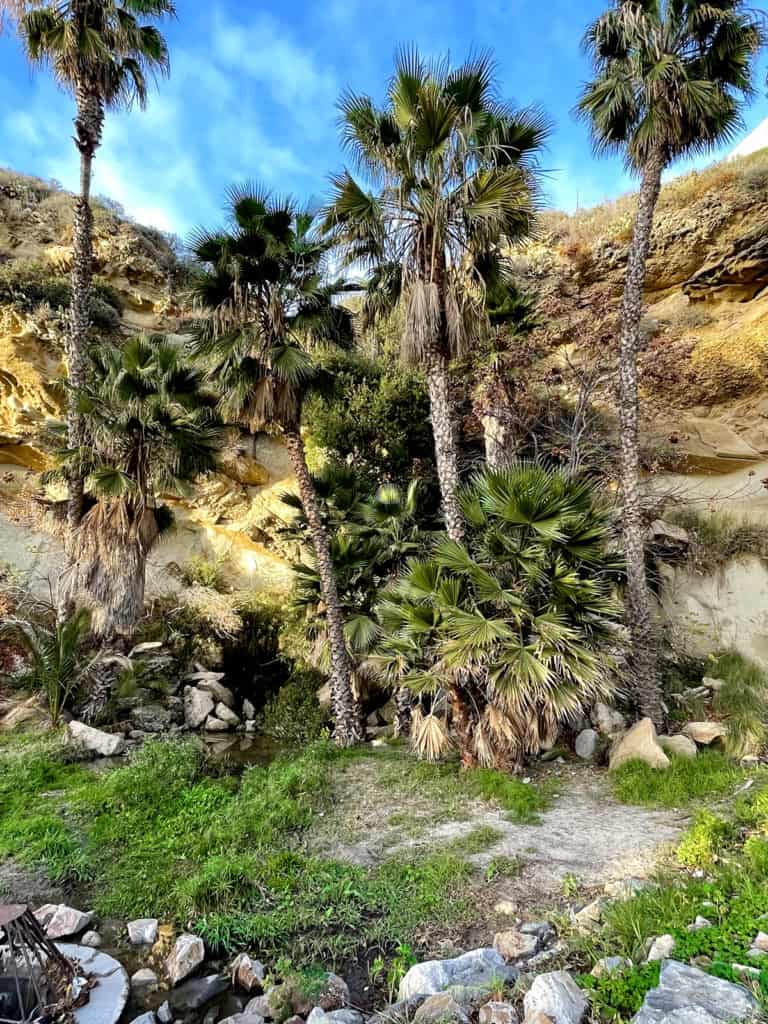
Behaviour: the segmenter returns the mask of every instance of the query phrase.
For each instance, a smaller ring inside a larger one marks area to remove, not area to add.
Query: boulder
[[[57,904],[45,904],[34,910],[34,916],[43,929],[46,929],[51,920],[61,905]]]
[[[174,1017],[173,1012],[168,1001],[167,1000],[157,1009],[156,1014],[159,1024],[173,1024]]]
[[[194,686],[185,686],[184,691],[184,720],[189,729],[199,729],[214,710],[215,703],[210,693]]]
[[[55,911],[49,918],[45,929],[47,937],[55,940],[73,936],[81,932],[89,926],[93,919],[93,913],[86,913],[62,904],[57,907]]]
[[[675,939],[670,933],[654,938],[650,946],[647,958],[647,962],[665,960],[670,957],[675,947]]]
[[[742,986],[712,976],[697,968],[672,960],[665,960],[661,968],[659,986],[646,994],[642,1007],[632,1019],[633,1024],[708,1024],[712,1021],[725,1023],[748,1020],[757,1014],[759,1005],[755,997]]]
[[[363,1024],[364,1020],[363,1014],[356,1010],[349,1008],[342,1008],[330,1011],[326,1011],[319,1007],[314,1007],[309,1015],[307,1019],[307,1024]]]
[[[132,1019],[131,1024],[157,1024],[157,1018],[154,1012],[148,1011]]]
[[[274,1015],[274,1010],[270,1002],[268,994],[264,993],[251,999],[245,1007],[245,1011],[254,1014],[264,1017],[266,1019],[271,1019]]]
[[[136,729],[148,733],[162,733],[168,730],[173,722],[173,714],[168,708],[156,703],[152,703],[135,708],[131,713],[131,719]]]
[[[130,981],[131,991],[138,996],[145,996],[158,989],[158,977],[156,973],[149,968],[141,968],[131,976]]]
[[[98,931],[90,930],[83,935],[80,940],[81,945],[91,948],[100,948],[103,943],[102,937]]]
[[[649,717],[638,722],[617,740],[611,752],[609,764],[611,770],[615,770],[624,764],[633,760],[641,760],[652,768],[665,769],[669,767],[670,761],[659,744],[653,722]]]
[[[556,971],[537,976],[524,998],[525,1020],[530,1022],[535,1015],[542,1014],[549,1018],[554,1024],[580,1024],[587,1012],[588,1004],[584,995],[566,971]]]
[[[127,929],[130,943],[135,946],[144,945],[152,945],[157,941],[158,935],[158,919],[136,919],[127,923]]]
[[[575,751],[578,757],[584,760],[594,760],[599,751],[600,737],[599,733],[593,729],[585,729],[578,734],[575,743]]]
[[[203,962],[205,957],[204,941],[194,934],[184,933],[177,938],[173,949],[165,964],[165,970],[173,987],[193,973]]]
[[[230,724],[210,714],[206,719],[204,725],[204,731],[211,732],[222,732],[227,731],[231,728]]]
[[[219,702],[215,708],[215,717],[231,726],[236,726],[240,724],[240,717],[223,702]]]
[[[306,1017],[314,1007],[318,1007],[327,1013],[347,1007],[350,1002],[350,990],[344,979],[333,972],[327,972],[325,980],[320,989],[315,991],[311,1000],[294,988],[291,993],[292,1008],[296,1014]]]
[[[602,702],[598,702],[594,707],[591,715],[591,719],[594,726],[600,734],[609,737],[615,736],[623,732],[626,728],[626,723],[623,715],[616,709]]]
[[[692,739],[682,734],[677,734],[672,736],[659,736],[658,739],[659,744],[666,753],[680,757],[692,759],[697,757],[697,748]]]
[[[722,723],[705,721],[703,722],[690,722],[685,725],[681,733],[699,745],[708,746],[716,742],[721,742],[725,740],[727,736],[727,729]]]
[[[216,703],[222,703],[229,708],[233,708],[235,701],[232,691],[217,680],[208,679],[202,680],[197,683],[198,688],[211,694]]]
[[[493,947],[508,963],[529,959],[538,951],[540,944],[539,938],[536,934],[526,933],[519,929],[514,928],[499,932],[494,936]]]
[[[413,1019],[413,1024],[449,1024],[453,1022],[457,1024],[469,1024],[469,1016],[463,1007],[457,1003],[450,993],[440,993],[429,996],[423,1003],[416,1012]]]
[[[515,1008],[511,1003],[498,1001],[490,1001],[481,1006],[478,1015],[478,1024],[518,1024],[519,1018]]]
[[[519,972],[505,961],[499,952],[492,948],[481,948],[466,953],[456,958],[426,961],[409,969],[399,985],[398,1001],[406,1000],[415,995],[431,995],[442,992],[452,985],[480,986],[493,982],[511,982],[517,979]]]
[[[107,757],[117,756],[125,752],[125,741],[122,735],[114,735],[92,727],[80,722],[74,721],[69,723],[67,727],[69,737],[72,743],[100,756]]]
[[[248,721],[254,720],[256,716],[256,709],[252,702],[246,698],[243,701],[242,709],[244,718]]]
[[[209,1003],[225,993],[229,987],[229,979],[221,975],[210,975],[210,976],[190,979],[182,984],[170,994],[169,1001],[171,1008],[178,1014],[187,1014],[203,1008]]]
[[[264,1024],[264,1018],[257,1014],[244,1011],[222,1019],[218,1024]]]
[[[760,931],[752,942],[752,948],[768,954],[768,933]]]
[[[260,988],[264,980],[266,971],[264,965],[258,960],[254,960],[245,953],[241,953],[235,959],[230,969],[234,983],[248,993]]]

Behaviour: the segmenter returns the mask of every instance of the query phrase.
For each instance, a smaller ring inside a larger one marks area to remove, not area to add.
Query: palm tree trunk
[[[103,123],[103,108],[99,97],[82,82],[76,87],[77,115],[75,122],[77,147],[80,153],[80,190],[75,202],[73,232],[73,258],[71,276],[71,299],[68,336],[66,349],[69,381],[72,388],[78,389],[85,386],[88,362],[87,356],[93,264],[92,238],[93,224],[90,197],[93,158],[100,142]],[[69,531],[74,531],[82,518],[84,507],[84,481],[81,473],[74,472],[69,481],[69,495],[67,515]],[[77,395],[70,390],[67,409],[68,443],[71,449],[81,448],[85,441],[85,426],[82,415],[77,410]]]
[[[409,735],[411,730],[412,708],[413,697],[411,691],[406,687],[399,687],[395,690],[393,699],[395,709],[394,724],[394,737],[404,737]]]
[[[653,631],[651,597],[646,577],[644,533],[640,500],[640,473],[638,431],[639,409],[637,361],[639,346],[647,259],[649,253],[655,208],[661,187],[661,176],[665,163],[662,153],[657,153],[650,158],[644,169],[632,241],[629,250],[621,317],[619,357],[619,406],[621,465],[621,485],[623,497],[623,533],[627,571],[627,592],[630,630],[632,638],[634,686],[641,712],[661,727],[664,718]]]
[[[458,501],[459,475],[458,448],[453,411],[449,390],[448,360],[441,352],[435,350],[430,356],[426,370],[438,478],[441,491],[443,510],[447,533],[452,540],[461,542],[464,532],[464,521]]]
[[[335,739],[339,746],[350,747],[364,739],[361,711],[353,691],[351,677],[352,671],[344,633],[344,624],[326,529],[322,521],[315,491],[307,465],[303,440],[299,432],[285,432],[286,447],[297,479],[299,492],[316,556],[323,599],[326,607],[326,616],[332,668],[331,677],[331,701],[335,724]]]

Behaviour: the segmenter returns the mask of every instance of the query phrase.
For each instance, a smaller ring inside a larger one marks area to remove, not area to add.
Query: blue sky
[[[492,48],[498,61],[502,95],[522,105],[540,103],[557,125],[545,158],[549,205],[570,210],[621,194],[632,186],[618,159],[593,158],[585,126],[574,121],[571,110],[588,69],[578,46],[585,26],[604,6],[604,0],[383,0],[373,4],[359,0],[269,0],[263,3],[178,1],[178,19],[167,27],[173,74],[152,94],[148,110],[110,115],[95,166],[94,192],[116,198],[135,219],[184,235],[195,225],[217,223],[224,189],[231,183],[253,178],[306,199],[322,197],[329,173],[342,167],[334,103],[345,86],[381,98],[397,46],[415,42],[425,54],[449,54],[458,63],[473,48]],[[15,36],[0,36],[0,165],[62,182],[67,189],[77,187],[77,157],[71,139],[72,100],[55,88],[47,72],[29,70]],[[768,102],[761,87],[760,96],[745,113],[748,130],[768,116]]]

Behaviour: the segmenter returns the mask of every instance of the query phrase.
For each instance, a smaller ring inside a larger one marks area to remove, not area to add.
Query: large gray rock
[[[415,1013],[412,1024],[449,1024],[453,1022],[457,1024],[469,1024],[470,1018],[466,1011],[453,997],[450,993],[445,992],[429,996]]]
[[[442,992],[453,985],[479,986],[492,981],[515,981],[519,973],[513,966],[507,964],[504,959],[495,949],[488,948],[474,950],[452,959],[426,961],[411,968],[400,982],[397,1000],[401,1002],[415,995],[431,995]]]
[[[669,767],[670,761],[659,744],[653,722],[649,717],[638,722],[621,737],[616,742],[610,754],[610,769],[615,770],[625,763],[634,760],[641,760],[653,768],[664,769]]]
[[[157,941],[158,935],[158,925],[159,923],[157,919],[137,919],[127,923],[127,929],[130,943],[135,946],[144,945],[152,945]]]
[[[593,760],[598,754],[600,743],[600,737],[598,732],[593,729],[586,729],[579,733],[575,742],[575,751],[578,757],[584,760]]]
[[[511,1003],[495,1001],[491,1001],[486,1003],[480,1008],[478,1016],[478,1024],[518,1024],[519,1018],[516,1009]]]
[[[659,736],[658,741],[663,750],[668,754],[672,754],[679,757],[693,759],[697,757],[698,751],[696,744],[688,737],[681,733],[671,736]]]
[[[75,744],[101,756],[106,757],[117,756],[125,752],[125,741],[123,736],[110,734],[77,721],[71,721],[67,727],[70,740]]]
[[[199,729],[214,710],[215,702],[210,693],[194,686],[186,686],[184,690],[184,714],[185,724],[191,729]]]
[[[341,1008],[336,1010],[326,1011],[317,1005],[312,1010],[307,1019],[306,1024],[363,1024],[364,1020],[363,1014],[356,1010],[349,1008]]]
[[[221,1020],[218,1024],[264,1024],[264,1018],[257,1014],[244,1011],[227,1017]]]
[[[56,940],[74,936],[86,929],[91,923],[93,919],[93,914],[80,911],[62,904],[57,907],[49,919],[45,930],[48,938]]]
[[[235,726],[240,724],[240,717],[223,702],[221,701],[215,706],[215,717],[222,721]]]
[[[192,973],[204,962],[205,952],[203,940],[194,934],[183,933],[176,940],[174,948],[167,960],[164,968],[173,987],[186,978]]]
[[[209,975],[211,976],[190,979],[182,984],[170,994],[169,1001],[171,1008],[178,1013],[183,1015],[201,1009],[227,991],[229,987],[229,979],[222,975]]]
[[[616,709],[602,702],[598,702],[595,706],[591,715],[591,719],[594,726],[601,735],[609,737],[613,737],[623,732],[627,726],[623,715]]]
[[[232,708],[235,702],[233,692],[218,680],[209,678],[200,680],[197,684],[198,688],[210,692],[214,699],[218,703],[224,703],[228,708]],[[221,676],[223,679],[223,672]]]
[[[213,715],[209,715],[206,719],[204,725],[204,730],[208,732],[226,732],[231,728],[230,724],[220,719]]]
[[[99,950],[82,946],[78,944],[56,943],[58,949],[66,958],[78,961],[80,974],[98,978],[98,983],[90,990],[88,1002],[76,1011],[77,1024],[115,1024],[121,1017],[129,995],[129,981],[126,971],[118,961]]]
[[[252,959],[248,954],[242,953],[237,956],[230,969],[231,974],[236,984],[249,993],[260,988],[265,978],[266,969],[261,961]]]
[[[568,973],[564,971],[557,971],[537,976],[524,998],[525,1019],[529,1020],[540,1014],[546,1015],[554,1024],[580,1024],[587,1012],[588,1003],[584,995]]]
[[[757,1015],[759,1008],[756,998],[744,987],[712,976],[697,968],[672,960],[665,960],[661,968],[659,986],[647,993],[643,1005],[633,1019],[633,1024],[708,1024],[712,1021],[724,1023],[749,1020]]]
[[[246,698],[243,700],[242,709],[244,718],[249,721],[255,720],[256,714],[256,709],[252,702]]]

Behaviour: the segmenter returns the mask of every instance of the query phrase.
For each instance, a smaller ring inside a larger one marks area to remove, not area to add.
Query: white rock
[[[265,966],[258,960],[253,960],[247,953],[240,953],[231,965],[230,972],[235,982],[246,992],[251,992],[262,984],[265,978]]]
[[[665,934],[654,939],[649,950],[646,962],[650,962],[667,959],[673,953],[675,946],[675,940],[673,936],[669,934]]]
[[[213,711],[215,703],[210,693],[193,686],[186,686],[184,690],[184,717],[186,726],[191,729],[198,729]]]
[[[81,722],[73,721],[68,724],[68,733],[72,742],[92,752],[104,757],[118,756],[125,751],[125,741],[123,736],[110,734],[94,728]]]
[[[640,760],[654,768],[665,769],[669,767],[670,761],[660,746],[658,742],[654,725],[650,718],[645,718],[638,722],[615,743],[610,755],[610,769],[615,770],[623,764],[633,760]]]
[[[625,730],[626,724],[624,717],[618,710],[602,702],[598,702],[593,709],[591,717],[594,726],[603,736],[613,737]]]
[[[72,936],[86,929],[93,919],[93,914],[83,912],[65,905],[59,905],[49,920],[46,929],[46,936],[51,939],[60,939]]]
[[[239,716],[233,711],[223,702],[219,702],[215,708],[215,717],[222,721],[227,723],[230,725],[237,725],[241,722]]]
[[[156,973],[149,968],[141,968],[132,975],[130,980],[131,990],[135,993],[147,994],[157,989],[158,985],[158,977]]]
[[[60,906],[59,904],[45,904],[34,911],[34,915],[41,927],[45,929]]]
[[[768,953],[768,932],[760,931],[752,942],[752,948],[759,950],[765,953]]]
[[[242,708],[245,719],[251,721],[255,719],[256,715],[256,709],[252,702],[246,698],[243,702]]]
[[[264,1024],[264,1019],[261,1015],[244,1012],[240,1012],[219,1021],[219,1024]]]
[[[493,942],[494,949],[509,963],[526,960],[533,956],[539,950],[540,940],[536,934],[529,933],[527,934],[515,928],[496,933]]]
[[[96,949],[101,947],[103,943],[102,937],[97,930],[91,930],[84,933],[80,940],[80,944],[87,947]]]
[[[137,919],[127,923],[127,929],[130,943],[135,946],[144,945],[152,945],[157,941],[158,935],[158,919]]]
[[[708,919],[698,914],[693,923],[689,924],[687,927],[687,931],[694,932],[712,927],[712,922]]]
[[[538,975],[524,998],[525,1019],[529,1020],[538,1014],[543,1014],[556,1024],[580,1024],[587,1012],[588,1004],[584,995],[568,973],[564,970]]]
[[[219,681],[211,679],[200,680],[197,685],[199,689],[209,692],[217,703],[223,703],[229,708],[233,707],[235,702],[233,693],[229,688],[225,686]]]
[[[658,741],[663,750],[668,754],[672,754],[676,756],[692,759],[697,757],[698,751],[696,744],[688,737],[681,733],[673,736],[659,736]]]
[[[592,760],[596,755],[598,750],[600,737],[598,732],[592,729],[586,729],[579,733],[575,742],[575,751],[578,757],[584,760]]]
[[[208,732],[222,732],[229,731],[230,725],[226,722],[214,716],[210,715],[205,719],[204,730]]]
[[[490,947],[474,950],[452,959],[426,961],[411,967],[400,983],[398,994],[398,1001],[404,1001],[415,995],[431,995],[442,992],[451,985],[481,986],[491,981],[515,980],[519,972],[513,967],[507,964],[499,953]]]
[[[480,1007],[478,1017],[478,1024],[518,1024],[519,1018],[516,1010],[512,1004],[505,1002],[491,1001]]]
[[[193,934],[183,933],[176,940],[174,948],[166,962],[165,969],[170,981],[174,986],[195,971],[204,962],[205,952],[203,940]]]
[[[707,746],[719,741],[723,741],[727,736],[727,730],[725,726],[717,722],[703,721],[705,722],[689,722],[683,728],[682,733],[699,745]]]
[[[633,1024],[710,1024],[714,1022],[733,1022],[751,1019],[757,1014],[758,1004],[753,995],[741,986],[707,974],[700,969],[672,960],[665,960],[661,968],[659,986],[647,993],[643,1005],[633,1019]]]
[[[135,1018],[134,1017],[130,1024],[156,1024],[158,1019],[153,1011],[148,1011]]]
[[[631,960],[627,958],[618,956],[611,956],[602,958],[595,963],[590,973],[595,977],[598,978],[632,968],[633,964]]]
[[[156,1014],[159,1024],[173,1024],[174,1016],[169,1003],[167,1000],[157,1009]]]
[[[725,680],[718,678],[704,676],[702,680],[702,685],[713,692],[719,692],[726,684]]]

